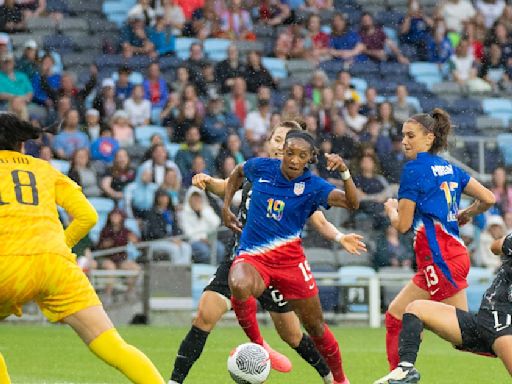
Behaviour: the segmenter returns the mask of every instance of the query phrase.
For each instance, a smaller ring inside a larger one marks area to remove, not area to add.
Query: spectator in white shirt
[[[502,14],[506,4],[504,0],[477,0],[475,4],[478,11],[484,16],[486,29],[490,29],[493,26],[495,22]]]
[[[473,6],[470,1],[466,0],[449,0],[441,5],[440,12],[444,19],[448,30],[460,33],[463,31],[463,23],[468,20],[475,16],[476,12]]]
[[[258,106],[257,110],[251,112],[247,115],[244,126],[245,133],[245,137],[250,146],[257,146],[263,143],[265,140],[270,127],[270,115],[271,117],[269,99],[258,99]]]
[[[344,119],[347,126],[354,132],[358,134],[358,135],[362,133],[364,127],[368,120],[367,118],[359,113],[360,104],[356,100],[350,99],[345,104],[345,108]]]
[[[135,85],[132,91],[131,97],[124,101],[123,108],[124,106],[124,110],[128,115],[129,119],[132,126],[136,127],[149,124],[151,116],[151,105],[150,101],[144,99],[144,90],[142,85]]]

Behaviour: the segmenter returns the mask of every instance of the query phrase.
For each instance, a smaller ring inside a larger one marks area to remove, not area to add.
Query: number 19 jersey
[[[445,260],[467,253],[466,247],[460,237],[457,216],[461,195],[470,179],[468,174],[439,156],[424,152],[418,154],[416,159],[408,162],[404,167],[401,177],[398,198],[411,200],[416,203],[413,225],[415,233],[414,248],[419,269],[423,269],[424,265],[434,263],[442,272],[452,285],[457,285]]]
[[[11,255],[57,254],[66,255],[71,255],[70,247],[86,233],[89,228],[77,228],[79,221],[74,225],[70,226],[71,231],[65,233],[58,216],[57,205],[61,206],[76,217],[86,215],[92,222],[98,216],[80,191],[80,187],[70,179],[53,168],[48,162],[14,151],[0,150],[0,256]]]

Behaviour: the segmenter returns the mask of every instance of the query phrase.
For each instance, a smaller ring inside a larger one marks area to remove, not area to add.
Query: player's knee
[[[229,285],[231,290],[234,297],[240,300],[245,300],[251,296],[253,287],[253,279],[250,278],[250,276],[232,275],[229,279]]]
[[[428,304],[428,301],[424,300],[415,300],[407,305],[405,309],[405,313],[408,313],[416,315],[418,317],[420,317],[426,301]]]
[[[199,308],[196,316],[193,320],[192,324],[196,327],[206,332],[211,332],[219,320],[218,316],[213,316],[210,311]]]
[[[402,305],[394,300],[389,304],[387,311],[388,313],[397,319],[401,319],[404,313],[404,309]]]
[[[304,324],[304,326],[309,335],[313,337],[322,337],[324,333],[325,329],[324,324],[323,322],[313,322],[308,324]]]
[[[289,332],[284,334],[280,334],[282,340],[288,344],[291,348],[297,348],[302,340],[303,334],[300,330],[296,332]]]

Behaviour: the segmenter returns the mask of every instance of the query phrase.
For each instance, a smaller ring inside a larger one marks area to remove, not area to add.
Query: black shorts
[[[492,356],[496,356],[492,347],[496,339],[502,336],[512,335],[512,325],[508,323],[511,315],[502,311],[492,311],[484,309],[480,309],[478,313],[467,312],[456,308],[456,312],[463,341],[462,345],[456,348],[470,352]]]
[[[204,289],[204,291],[212,291],[221,294],[229,300],[231,299],[231,293],[228,282],[229,271],[232,264],[232,260],[225,260],[218,266],[217,270],[207,286]],[[263,293],[258,299],[259,302],[262,308],[270,312],[284,313],[291,312],[290,304],[286,301],[285,301],[283,296],[279,291],[270,286]]]

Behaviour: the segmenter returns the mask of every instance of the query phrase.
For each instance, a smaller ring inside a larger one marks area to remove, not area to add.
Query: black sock
[[[183,383],[193,365],[200,356],[202,352],[208,336],[210,332],[206,332],[194,326],[192,326],[189,332],[183,340],[181,344],[174,364],[174,368],[170,379],[179,383]]]
[[[421,341],[421,333],[423,330],[424,326],[421,320],[416,315],[409,313],[403,314],[402,325],[399,342],[399,350],[400,362],[407,362],[414,365],[416,361]]]
[[[299,355],[318,372],[321,377],[325,377],[330,373],[330,369],[324,359],[320,354],[318,350],[312,340],[308,335],[304,334],[298,347],[294,348]]]

